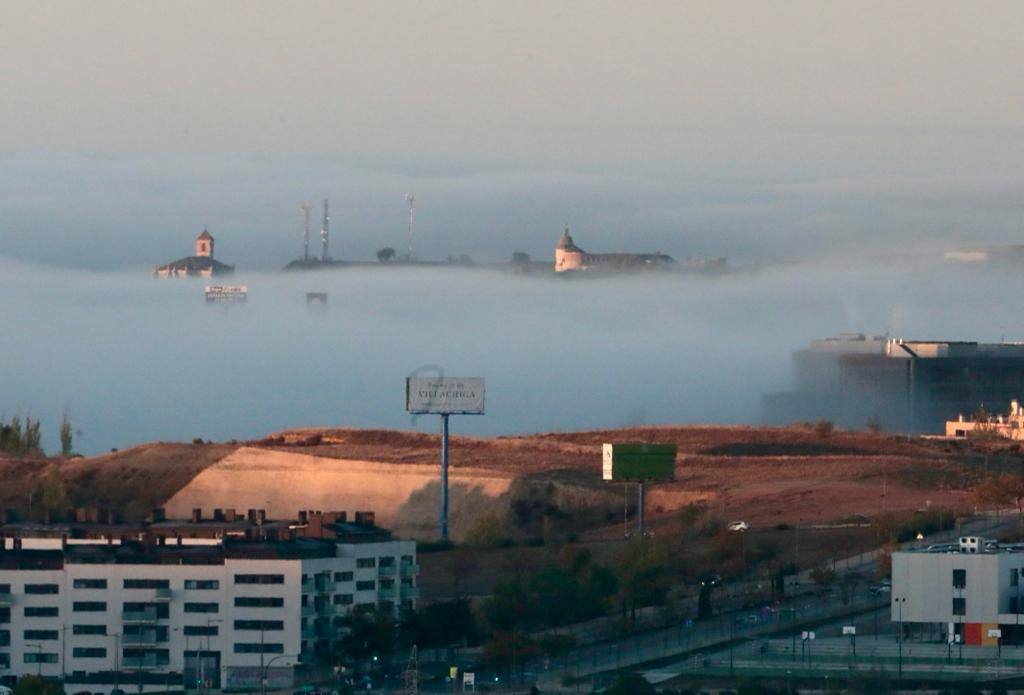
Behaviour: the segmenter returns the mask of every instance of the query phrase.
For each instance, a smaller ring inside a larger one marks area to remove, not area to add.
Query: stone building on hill
[[[567,227],[556,245],[554,272],[581,271],[627,271],[654,268],[667,268],[677,264],[673,257],[660,253],[646,254],[618,253],[596,254],[590,253],[575,245]]]
[[[154,276],[159,278],[196,276],[207,278],[219,275],[226,275],[234,272],[234,266],[222,263],[213,258],[215,238],[204,228],[203,232],[198,236],[195,242],[195,254],[155,268],[153,272]]]

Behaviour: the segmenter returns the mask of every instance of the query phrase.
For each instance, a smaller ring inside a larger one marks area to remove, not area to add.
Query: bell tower
[[[207,257],[212,258],[214,249],[214,239],[205,227],[203,231],[197,238],[195,244],[195,256],[200,257]]]

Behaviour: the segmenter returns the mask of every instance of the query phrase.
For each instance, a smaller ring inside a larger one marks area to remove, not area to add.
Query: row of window
[[[284,584],[284,574],[234,574],[234,584]],[[125,578],[122,585],[124,589],[138,589],[149,590],[170,588],[170,580],[166,579],[138,578]],[[104,590],[108,588],[108,580],[104,578],[74,578],[73,583],[73,589],[83,589]],[[24,594],[47,595],[59,594],[59,585],[51,583],[24,584]],[[217,590],[221,587],[219,580],[195,580],[185,580],[184,585],[185,590]],[[11,593],[11,584],[0,584],[0,594]]]
[[[284,622],[280,620],[254,619],[240,619],[234,621],[234,629],[241,631],[282,631],[284,627]],[[166,641],[168,634],[167,626],[159,626],[125,625],[124,630],[124,637],[142,635],[152,632],[154,637],[158,641]],[[23,634],[24,640],[45,641],[54,641],[59,639],[60,630],[48,629],[24,629]],[[107,625],[81,624],[72,625],[72,635],[106,635]],[[218,636],[218,626],[210,626],[185,626],[184,634],[190,636]]]

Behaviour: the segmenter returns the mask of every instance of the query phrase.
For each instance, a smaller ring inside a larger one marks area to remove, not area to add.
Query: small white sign
[[[842,635],[856,635],[856,627],[851,625],[843,626],[843,630]]]
[[[480,378],[455,378],[451,377],[419,378],[409,377],[406,381],[406,410],[411,413],[458,414],[484,414],[484,380]]]
[[[1001,638],[1001,629],[995,628],[997,629],[988,629],[988,638]]]
[[[802,634],[802,638],[803,640],[807,640],[809,635],[809,632],[807,631],[803,631]]]
[[[475,685],[475,672],[463,672],[463,685]]]

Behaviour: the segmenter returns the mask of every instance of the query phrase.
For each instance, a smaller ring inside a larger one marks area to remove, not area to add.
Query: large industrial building
[[[863,428],[872,421],[889,430],[931,433],[943,433],[946,422],[959,414],[969,415],[984,407],[992,412],[1024,393],[1024,344],[912,340],[862,334],[842,334],[834,337],[812,341],[808,348],[794,353],[795,387],[792,391],[767,395],[764,399],[765,420],[772,424],[786,424],[798,421],[830,420],[844,427]]]
[[[229,509],[205,519],[199,509],[187,521],[166,520],[158,509],[145,524],[121,524],[113,514],[80,511],[74,523],[44,524],[8,520],[0,526],[0,681],[8,683],[27,673],[63,679],[68,692],[108,693],[117,688],[139,692],[198,687],[213,689],[255,689],[264,678],[272,691],[291,687],[294,667],[335,655],[343,618],[360,605],[390,611],[414,607],[418,592],[415,542],[394,540],[388,532],[375,526],[372,513],[358,513],[351,524],[344,513],[303,512],[292,521],[268,520],[260,509],[242,516]]]
[[[909,632],[969,645],[1024,644],[1024,545],[1003,545],[974,536],[961,538],[958,543],[917,550],[892,553],[892,621],[900,623]]]
[[[556,245],[554,269],[558,272],[597,270],[612,270],[616,271],[649,268],[664,268],[672,266],[676,263],[673,258],[661,253],[646,254],[626,253],[610,253],[598,254],[586,252],[575,244],[567,227]]]

